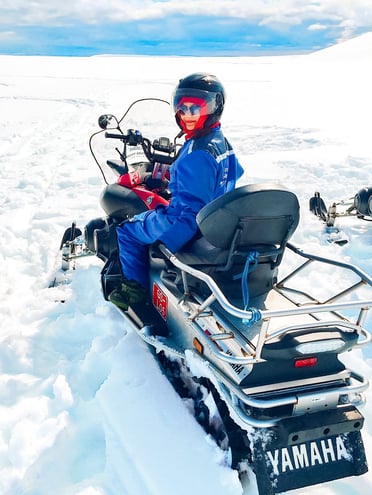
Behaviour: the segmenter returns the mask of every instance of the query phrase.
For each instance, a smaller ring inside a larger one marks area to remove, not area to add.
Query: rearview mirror
[[[101,129],[106,129],[109,127],[113,128],[117,128],[119,124],[118,123],[117,118],[113,115],[109,114],[105,114],[100,116],[98,120],[98,124]]]

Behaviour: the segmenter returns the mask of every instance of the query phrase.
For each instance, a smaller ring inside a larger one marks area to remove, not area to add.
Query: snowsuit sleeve
[[[168,226],[159,237],[160,241],[164,242],[171,251],[175,252],[194,236],[197,231],[196,216],[200,209],[216,197],[216,191],[219,181],[219,168],[216,160],[209,153],[199,150],[191,153],[180,160],[172,172],[171,184],[172,184],[172,199],[170,205],[163,212],[167,218]]]

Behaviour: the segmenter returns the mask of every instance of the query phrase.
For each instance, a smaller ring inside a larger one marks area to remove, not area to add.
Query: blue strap
[[[249,301],[248,275],[257,267],[259,254],[257,250],[252,250],[247,256],[244,268],[242,275],[241,283],[243,299],[244,307],[246,309],[248,305]]]
[[[261,312],[255,308],[248,308],[249,301],[250,297],[249,295],[248,276],[252,271],[256,269],[258,262],[259,252],[256,250],[252,250],[247,256],[241,280],[242,293],[244,306],[244,310],[249,310],[252,314],[250,319],[243,318],[242,321],[245,325],[251,326],[255,323],[261,319]]]
[[[260,311],[256,308],[249,308],[245,307],[244,309],[250,311],[252,315],[251,316],[248,320],[248,318],[243,318],[242,320],[243,324],[244,324],[250,327],[254,325],[254,324],[262,319],[262,315]]]

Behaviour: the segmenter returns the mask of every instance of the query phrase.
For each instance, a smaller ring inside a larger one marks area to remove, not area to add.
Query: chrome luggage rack
[[[288,307],[281,309],[263,309],[251,308],[244,310],[231,303],[211,276],[182,262],[163,245],[159,245],[160,252],[181,272],[184,295],[179,307],[185,312],[196,334],[196,339],[202,344],[203,352],[227,399],[243,421],[251,426],[260,427],[272,427],[287,415],[268,419],[256,419],[249,413],[250,408],[267,410],[282,406],[291,406],[293,415],[302,414],[304,410],[316,412],[320,406],[311,405],[315,400],[321,403],[326,401],[329,407],[337,407],[345,396],[349,397],[348,402],[356,406],[364,403],[362,392],[368,388],[368,380],[354,371],[348,370],[321,378],[318,383],[316,379],[301,384],[290,381],[276,384],[272,394],[260,394],[256,388],[242,387],[229,376],[228,368],[240,366],[251,367],[267,361],[261,356],[264,346],[280,336],[295,330],[309,330],[313,334],[335,326],[345,332],[357,332],[358,338],[352,349],[368,345],[371,341],[372,337],[368,330],[364,327],[368,313],[372,306],[372,299],[340,300],[364,286],[372,289],[372,278],[354,265],[306,253],[291,244],[287,244],[289,249],[305,261],[288,275],[276,284],[272,290],[282,296],[282,300],[288,302]],[[314,262],[337,266],[355,275],[358,280],[325,301],[320,301],[303,291],[289,287],[288,282]],[[216,331],[206,332],[202,321],[212,315],[216,320],[224,313],[231,317],[245,322],[247,330],[231,325],[227,331],[223,319]],[[190,294],[187,274],[205,283],[210,288],[210,294],[202,300]],[[299,316],[301,321],[293,324],[287,322]],[[221,341],[228,345],[228,353],[221,348]],[[346,317],[344,312],[353,312],[354,318]],[[312,392],[308,391],[320,384],[319,388]],[[279,393],[288,386],[288,393]],[[287,319],[284,325],[277,323]],[[250,334],[255,335],[254,339],[248,338]]]

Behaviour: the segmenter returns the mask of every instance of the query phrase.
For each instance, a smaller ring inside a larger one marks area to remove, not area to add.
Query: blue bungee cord
[[[256,322],[260,321],[262,317],[261,312],[257,309],[248,307],[250,297],[249,295],[248,276],[251,272],[255,270],[258,264],[259,251],[255,250],[251,250],[247,256],[245,263],[244,269],[241,275],[241,282],[243,301],[245,311],[250,311],[252,315],[251,318],[243,318],[242,321],[244,325],[250,326],[254,325]]]

